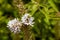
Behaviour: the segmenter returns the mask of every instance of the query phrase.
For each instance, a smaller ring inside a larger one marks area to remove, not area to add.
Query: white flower
[[[30,17],[32,16],[26,13],[22,18],[21,20],[23,24],[33,26],[34,22],[33,23],[34,18],[32,17]]]
[[[20,32],[20,27],[22,26],[21,22],[17,19],[16,18],[8,22],[7,26],[10,30],[11,32],[18,33]]]

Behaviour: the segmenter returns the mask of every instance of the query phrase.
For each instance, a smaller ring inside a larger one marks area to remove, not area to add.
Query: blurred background
[[[35,20],[34,19],[35,22],[34,27],[32,29],[33,32],[36,40],[60,40],[60,0],[22,0],[26,9],[27,9],[29,13],[33,16]],[[12,34],[9,29],[6,27],[9,20],[13,19],[14,18],[18,18],[22,15],[18,15],[18,10],[17,12],[18,9],[15,10],[12,4],[13,4],[13,0],[0,0],[0,40],[12,40],[13,36],[13,32]],[[20,36],[21,40],[22,40],[23,36],[21,32]]]

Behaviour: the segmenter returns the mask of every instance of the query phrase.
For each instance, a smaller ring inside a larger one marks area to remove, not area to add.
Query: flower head
[[[8,22],[7,26],[10,30],[12,32],[16,33],[20,32],[20,27],[22,26],[21,22],[17,19],[16,18]]]
[[[33,26],[34,22],[33,23],[34,18],[32,17],[30,17],[32,16],[26,13],[22,18],[21,20],[23,24]]]

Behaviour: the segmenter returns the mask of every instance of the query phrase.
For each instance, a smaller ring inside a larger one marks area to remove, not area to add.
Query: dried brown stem
[[[23,40],[35,40],[35,39],[31,30],[29,26],[23,26],[22,29],[23,33],[24,31],[24,36]]]
[[[25,10],[24,5],[22,0],[13,0],[13,7],[14,5],[15,9],[18,9],[18,13],[21,14],[25,13]]]

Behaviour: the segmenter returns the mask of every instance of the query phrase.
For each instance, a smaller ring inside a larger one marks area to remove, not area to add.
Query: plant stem
[[[23,26],[22,29],[24,33],[24,37],[23,40],[35,40],[35,39],[31,30],[30,27]]]
[[[20,40],[19,34],[14,34],[13,40]]]
[[[25,12],[25,10],[24,5],[22,0],[13,0],[13,5],[15,8],[16,9],[17,9],[19,14],[24,14]]]

